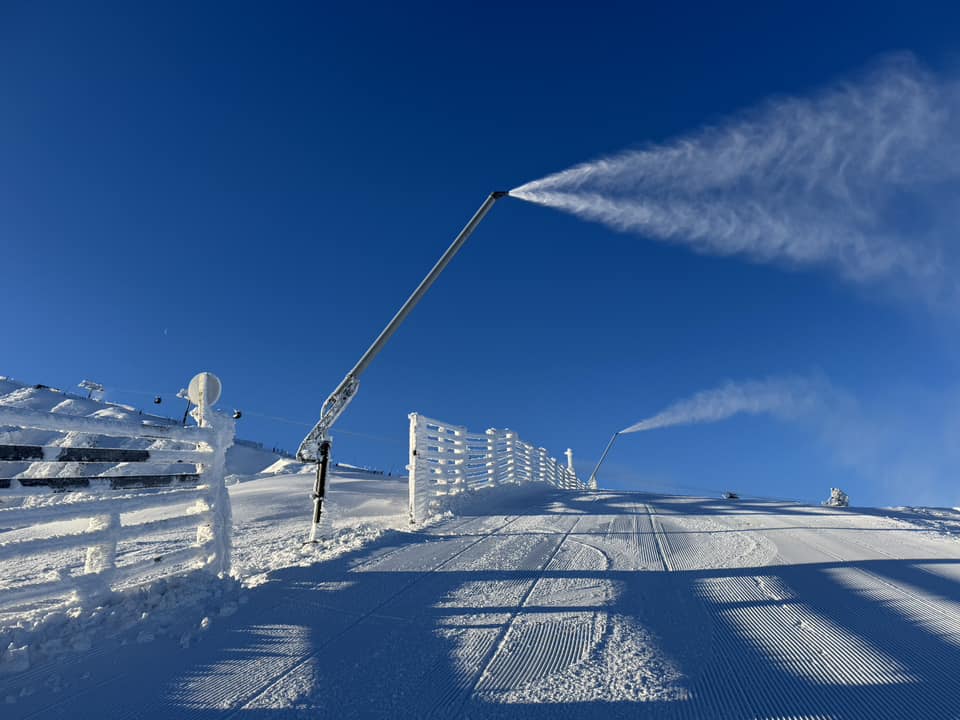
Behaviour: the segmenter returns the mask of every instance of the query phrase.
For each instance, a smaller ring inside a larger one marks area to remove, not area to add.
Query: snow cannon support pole
[[[422,281],[344,379],[323,404],[319,421],[302,442],[297,453],[298,459],[305,462],[319,463],[317,483],[314,495],[314,518],[310,541],[315,541],[316,528],[320,518],[322,499],[326,478],[326,467],[329,457],[331,441],[329,431],[355,395],[359,386],[359,377],[369,365],[432,285],[494,205],[497,200],[508,195],[508,191],[498,191],[490,194]]]
[[[315,543],[322,510],[322,504],[325,496],[326,482],[331,444],[329,440],[322,440],[319,446],[319,461],[317,469],[315,486],[312,497],[314,501],[313,520],[310,537],[310,542]]]
[[[599,470],[606,457],[616,440],[620,434],[620,430],[612,436],[601,457],[590,476],[588,484],[591,489],[597,489],[598,486],[596,477]]]

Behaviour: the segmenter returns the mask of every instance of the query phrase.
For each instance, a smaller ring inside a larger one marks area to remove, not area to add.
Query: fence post
[[[516,433],[508,430],[504,433],[505,438],[506,472],[506,478],[508,483],[517,483],[516,464]]]
[[[524,474],[527,482],[532,482],[534,479],[534,469],[533,464],[534,450],[533,446],[526,442],[520,441],[522,452]]]
[[[115,563],[117,541],[115,531],[120,527],[120,519],[117,513],[93,516],[88,523],[87,532],[106,532],[107,536],[103,541],[87,548],[84,570],[84,574],[100,574],[112,570]]]
[[[417,444],[419,421],[420,416],[415,412],[408,415],[410,421],[409,432],[409,464],[407,465],[408,477],[409,517],[410,523],[414,524],[419,521],[419,514],[417,510],[419,471]]]
[[[497,468],[497,431],[491,428],[486,430],[486,448],[485,463],[488,485],[492,487],[498,485]]]
[[[235,424],[233,420],[208,408],[202,408],[198,414],[201,422],[200,426],[210,428],[214,434],[211,444],[213,452],[211,464],[200,466],[204,482],[207,486],[206,501],[211,511],[210,525],[199,525],[197,532],[197,543],[201,545],[212,541],[214,553],[213,561],[208,564],[209,571],[216,575],[228,575],[231,569],[232,541],[232,515],[229,494],[225,484],[225,462],[227,449],[232,445],[235,433]]]
[[[467,438],[468,432],[467,428],[462,426],[453,427],[455,440],[453,453],[455,454],[454,466],[455,483],[458,488],[457,493],[464,493],[469,489],[469,485],[467,481],[466,471],[467,459],[469,455],[468,440]]]
[[[85,577],[78,584],[78,593],[82,595],[85,600],[95,600],[96,596],[109,594],[111,590],[111,582],[115,564],[117,544],[117,532],[120,527],[120,517],[118,513],[114,512],[108,514],[98,515],[89,519],[87,532],[106,532],[106,537],[100,542],[87,548],[83,573]]]

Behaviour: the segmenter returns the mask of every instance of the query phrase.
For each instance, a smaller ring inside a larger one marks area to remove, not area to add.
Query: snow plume
[[[821,407],[828,389],[825,381],[788,377],[739,382],[729,381],[717,388],[700,392],[670,406],[661,412],[624,429],[620,434],[644,431],[679,425],[717,422],[739,414],[769,414],[786,419],[792,419],[806,415]]]
[[[664,145],[629,151],[574,167],[513,189],[511,196],[560,209],[614,228],[689,246],[702,253],[743,256],[757,262],[830,266],[847,278],[862,282],[900,274],[928,291],[951,278],[942,254],[960,218],[955,192],[960,186],[960,108],[958,84],[925,72],[908,54],[888,59],[853,80],[838,84],[811,97],[776,99],[724,123]]]

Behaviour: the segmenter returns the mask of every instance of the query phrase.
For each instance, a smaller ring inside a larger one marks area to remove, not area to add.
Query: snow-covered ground
[[[319,544],[307,544],[313,470],[247,442],[230,452],[227,471],[233,514],[233,577],[218,579],[202,571],[131,585],[98,604],[74,607],[4,605],[3,588],[83,561],[54,551],[0,562],[0,701],[6,718],[365,717],[960,718],[960,686],[954,675],[960,660],[960,511],[948,509],[834,509],[765,500],[726,500],[619,492],[560,491],[535,485],[502,487],[459,497],[446,513],[416,527],[409,525],[407,481],[344,466],[334,469]],[[137,411],[0,380],[0,404],[85,415],[129,417]],[[159,533],[118,549],[118,564],[131,557],[167,554],[186,541]],[[49,531],[0,529],[0,542]],[[77,501],[83,492],[41,497],[43,503]],[[24,477],[58,468],[19,467]],[[24,501],[16,492],[0,493],[7,505]]]
[[[99,644],[146,643],[159,636],[177,637],[183,646],[190,645],[215,617],[231,615],[242,600],[241,587],[261,582],[266,571],[335,556],[380,535],[387,528],[406,524],[406,479],[392,478],[346,466],[337,466],[331,484],[336,490],[336,516],[345,518],[343,523],[325,522],[320,544],[303,548],[311,506],[312,469],[255,443],[240,440],[227,451],[227,481],[235,513],[233,578],[221,579],[191,566],[197,523],[188,523],[197,497],[189,487],[152,490],[109,491],[95,484],[67,493],[52,492],[47,488],[20,488],[18,480],[29,478],[139,474],[138,463],[0,462],[6,487],[0,487],[0,676],[22,677],[20,687],[7,687],[6,700],[39,690],[33,677],[52,661],[69,662],[70,656]],[[75,512],[77,508],[101,506],[104,491],[116,502],[139,502],[145,509],[123,512],[122,525],[129,530],[156,521],[158,529],[125,534],[116,542],[116,565],[123,579],[110,580],[116,592],[105,596],[98,576],[83,576],[86,551],[81,534],[89,529],[89,515]],[[32,386],[0,377],[0,407],[67,415],[168,425],[178,421],[142,413],[128,406],[104,403],[43,386]],[[74,432],[64,433],[0,426],[0,444],[182,449],[176,441],[120,438]],[[78,578],[89,578],[97,598],[69,598]],[[38,582],[54,586],[49,592],[24,601],[13,594]],[[184,465],[151,462],[149,471],[161,474],[185,472]],[[162,524],[185,514],[187,523],[170,530]],[[24,526],[26,514],[41,516],[41,522]],[[60,520],[64,506],[76,519]],[[27,552],[12,543],[30,543]],[[187,554],[180,564],[171,559]],[[352,490],[359,482],[363,493]]]
[[[477,495],[453,515],[417,529],[406,525],[406,482],[353,472],[334,477],[322,545],[300,548],[308,525],[310,472],[252,478],[231,486],[235,524],[235,565],[244,585],[216,614],[185,606],[180,620],[193,622],[194,632],[152,632],[151,642],[137,642],[137,634],[92,639],[90,646],[0,677],[5,718],[518,717],[855,718],[958,717],[960,688],[954,676],[960,653],[960,513],[948,510],[838,510],[767,501],[734,501],[614,492],[566,492],[537,487],[505,488]]]

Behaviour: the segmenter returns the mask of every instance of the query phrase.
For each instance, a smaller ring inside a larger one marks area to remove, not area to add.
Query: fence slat
[[[192,528],[209,522],[212,516],[208,510],[200,513],[171,517],[147,522],[120,526],[118,513],[93,516],[88,531],[58,536],[37,538],[0,544],[0,559],[34,554],[42,552],[66,549],[73,547],[96,546],[108,542],[122,541],[155,532]],[[87,572],[98,572],[96,569]]]
[[[40,462],[68,462],[127,463],[131,462],[154,463],[187,463],[191,464],[209,462],[213,456],[213,450],[187,449],[183,450],[167,449],[154,449],[94,448],[86,448],[51,446],[0,445],[0,463]]]
[[[43,447],[22,445],[0,445],[0,461],[30,461],[43,460]]]
[[[158,425],[141,422],[124,422],[111,419],[99,418],[29,410],[20,408],[0,407],[0,426],[12,426],[61,432],[77,432],[118,437],[135,437],[169,439],[187,442],[199,442],[210,441],[214,434],[210,428],[200,427],[185,427],[178,425]]]
[[[114,582],[118,584],[127,581],[139,575],[144,575],[152,569],[161,568],[169,568],[178,565],[192,562],[201,563],[205,560],[213,543],[207,543],[199,545],[195,544],[179,550],[142,561],[117,567],[114,573]]]
[[[52,599],[70,596],[77,592],[84,576],[79,576],[66,580],[60,579],[7,588],[0,588],[0,595],[6,608],[13,608],[39,600]],[[205,559],[209,545],[192,545],[176,551],[138,562],[117,567],[113,572],[112,580],[114,584],[120,584],[159,568],[169,568],[192,562],[200,563]]]
[[[119,476],[113,475],[68,477],[62,476],[46,478],[22,477],[14,478],[24,488],[41,487],[47,487],[57,490],[87,488],[98,483],[109,485],[110,489],[145,488],[167,486],[177,483],[198,483],[201,476],[197,473],[183,473],[179,474],[147,475],[125,475]]]
[[[192,502],[198,498],[198,492],[207,489],[203,484],[187,487],[101,500],[65,503],[60,503],[42,507],[12,508],[0,510],[0,529],[13,528],[56,521],[88,518],[115,509],[123,514],[163,506]]]

